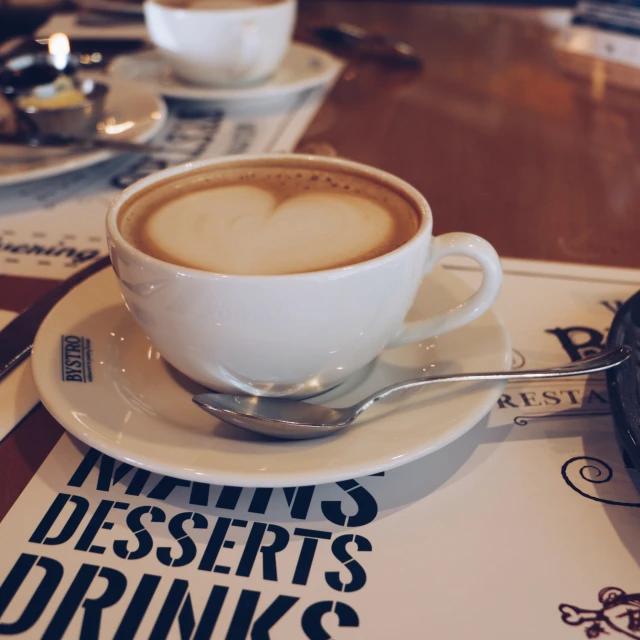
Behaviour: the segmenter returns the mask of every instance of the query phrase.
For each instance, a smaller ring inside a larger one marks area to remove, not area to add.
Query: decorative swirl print
[[[574,469],[581,465],[578,471],[578,475],[586,482],[593,484],[601,484],[609,482],[613,476],[613,471],[610,465],[604,461],[594,457],[586,456],[578,456],[570,459],[564,463],[561,470],[562,476],[568,486],[582,496],[589,499],[611,505],[640,508],[640,503],[623,502],[610,500],[598,497],[585,492],[574,483],[569,476],[570,469]]]

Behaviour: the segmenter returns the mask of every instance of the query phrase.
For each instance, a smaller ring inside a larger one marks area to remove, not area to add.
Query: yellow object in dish
[[[23,110],[32,109],[57,109],[81,105],[87,102],[87,98],[83,92],[75,86],[72,79],[67,76],[59,76],[53,83],[45,86],[36,88],[28,95],[24,95],[17,98],[16,102],[18,107]]]

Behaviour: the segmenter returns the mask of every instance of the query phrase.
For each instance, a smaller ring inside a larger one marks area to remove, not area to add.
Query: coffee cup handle
[[[238,55],[237,62],[233,70],[234,79],[238,79],[249,73],[258,61],[261,49],[262,40],[259,25],[251,20],[247,20],[242,25],[242,32],[240,38],[240,50]]]
[[[435,316],[420,320],[405,322],[398,335],[388,343],[387,348],[400,346],[421,340],[456,329],[476,319],[489,309],[497,297],[501,287],[503,276],[499,257],[494,248],[485,240],[472,234],[464,233],[449,233],[432,238],[430,254],[424,269],[424,275],[428,274],[437,262],[450,255],[463,255],[471,258],[479,264],[483,273],[483,280],[478,290],[457,306]]]

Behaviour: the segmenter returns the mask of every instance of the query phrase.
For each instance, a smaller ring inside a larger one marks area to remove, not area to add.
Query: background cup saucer
[[[301,91],[329,82],[341,64],[339,60],[327,52],[310,45],[294,42],[291,46],[279,68],[270,78],[263,83],[239,87],[205,87],[187,83],[179,79],[173,74],[169,65],[162,58],[159,52],[154,49],[117,57],[109,66],[108,73],[112,76],[135,81],[164,96],[176,99],[204,101],[218,101],[248,99],[261,99],[284,95]]]

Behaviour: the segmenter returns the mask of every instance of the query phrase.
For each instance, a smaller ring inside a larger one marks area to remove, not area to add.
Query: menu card
[[[640,6],[636,0],[580,0],[574,10],[570,24],[560,32],[555,40],[555,46],[560,65],[566,70],[577,75],[585,76],[592,82],[592,91],[596,97],[601,97],[605,84],[610,83],[636,89],[640,88],[640,78],[637,72],[640,62]]]
[[[52,178],[19,184],[0,188],[0,274],[45,278],[64,279],[106,251],[105,220],[108,205],[122,189],[139,179],[164,168],[195,160],[233,154],[291,151],[324,101],[329,85],[290,95],[267,99],[213,104],[173,102],[168,121],[153,143],[169,151],[145,155],[121,155],[101,164]],[[335,79],[343,65],[336,62]]]
[[[614,434],[604,375],[510,383],[489,416],[454,443],[409,465],[372,476],[325,485],[272,490],[211,486],[155,475],[110,458],[64,435],[0,525],[0,636],[47,638],[310,639],[467,638],[524,639],[640,638],[640,500],[621,459]],[[534,368],[577,360],[601,348],[616,308],[640,287],[640,271],[505,260],[505,285],[496,306],[512,335],[514,367]],[[454,260],[446,267],[474,286],[481,276],[475,268]]]
[[[572,22],[576,26],[583,26],[636,36],[640,35],[640,7],[637,2],[626,0],[580,0],[577,4]]]

